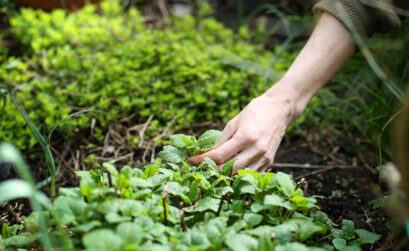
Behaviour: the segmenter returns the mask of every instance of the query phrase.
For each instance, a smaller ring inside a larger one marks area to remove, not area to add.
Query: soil
[[[308,196],[323,196],[318,199],[318,204],[323,212],[327,213],[337,227],[341,226],[342,220],[347,219],[354,221],[356,228],[362,228],[382,235],[381,240],[372,246],[366,246],[364,250],[393,250],[399,243],[404,245],[403,249],[397,250],[409,250],[409,246],[405,235],[400,228],[396,227],[392,220],[385,211],[383,207],[376,203],[381,201],[383,195],[387,193],[386,185],[380,180],[380,176],[378,172],[372,172],[360,161],[350,166],[345,165],[335,164],[326,160],[325,155],[320,154],[308,147],[302,146],[308,143],[303,140],[291,140],[283,143],[277,153],[275,158],[276,166],[272,171],[275,172],[280,171],[292,174],[296,181],[300,183],[301,180],[305,179],[307,185],[300,185],[304,190]],[[343,162],[352,163],[357,159],[353,154],[340,154],[336,156]],[[291,163],[308,164],[308,166],[302,167],[289,167]],[[280,167],[280,163],[286,163],[287,167]],[[372,166],[376,166],[375,162]]]

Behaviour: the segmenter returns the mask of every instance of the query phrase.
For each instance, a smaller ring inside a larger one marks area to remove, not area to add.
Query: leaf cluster
[[[105,163],[101,169],[75,172],[81,178],[80,187],[59,189],[59,195],[44,214],[53,215],[47,222],[47,228],[56,248],[61,247],[61,231],[51,231],[56,228],[64,229],[65,234],[70,237],[68,246],[75,250],[84,248],[88,250],[335,250],[351,250],[343,248],[353,247],[359,251],[360,245],[376,242],[379,236],[362,229],[355,229],[351,221],[344,221],[341,229],[334,228],[332,222],[324,212],[320,211],[315,198],[306,196],[290,175],[281,172],[275,173],[260,173],[250,170],[239,170],[237,175],[231,176],[232,161],[227,162],[220,171],[212,159],[207,159],[198,166],[193,166],[185,161],[186,155],[189,151],[195,152],[211,147],[221,134],[212,130],[205,133],[197,139],[186,135],[172,135],[173,145],[165,147],[154,164],[146,166],[142,169],[133,169],[125,165],[119,172],[112,162]],[[11,248],[36,246],[41,234],[37,231],[36,218],[39,212],[35,212],[25,219],[25,231],[16,234],[16,227],[3,226],[3,234],[0,240],[0,245]]]

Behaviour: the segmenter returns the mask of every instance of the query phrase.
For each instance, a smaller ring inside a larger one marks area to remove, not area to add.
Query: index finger
[[[194,156],[188,159],[188,162],[194,165],[199,165],[204,159],[205,158],[209,158],[213,160],[216,164],[221,164],[225,162],[230,159],[233,156],[244,149],[245,145],[240,143],[237,137],[233,137],[218,147],[200,155]]]

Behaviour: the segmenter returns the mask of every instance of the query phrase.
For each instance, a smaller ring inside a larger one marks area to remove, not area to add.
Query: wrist
[[[265,93],[263,95],[270,98],[277,99],[281,99],[283,103],[286,103],[290,112],[290,117],[291,121],[290,122],[302,114],[310,100],[315,94],[317,90],[308,86],[306,83],[299,82],[294,80],[290,80],[284,77],[280,80]]]

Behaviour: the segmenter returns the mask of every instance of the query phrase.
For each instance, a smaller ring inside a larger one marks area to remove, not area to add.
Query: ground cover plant
[[[264,69],[272,58],[271,53],[246,41],[245,33],[240,36],[225,28],[213,18],[202,18],[199,24],[191,15],[181,19],[175,17],[164,21],[161,28],[150,29],[138,11],[134,7],[125,12],[119,1],[110,0],[102,3],[100,8],[90,5],[75,13],[68,14],[61,9],[48,13],[39,10],[23,9],[10,20],[12,30],[25,48],[26,53],[21,57],[2,58],[0,77],[9,89],[17,87],[16,98],[42,132],[48,132],[59,120],[78,110],[91,109],[107,112],[90,116],[85,116],[62,124],[58,136],[65,138],[88,134],[92,119],[97,121],[92,135],[99,143],[103,140],[109,125],[114,121],[131,116],[130,124],[141,124],[153,116],[145,133],[147,139],[158,135],[172,120],[171,129],[177,129],[184,125],[214,120],[220,120],[226,122],[235,115],[254,97],[263,92]],[[24,150],[33,149],[36,142],[21,118],[15,116],[17,111],[10,102],[5,102],[0,123],[0,140],[11,141]],[[255,62],[255,70],[247,66],[245,72],[233,66],[237,58]],[[274,68],[283,73],[292,59],[284,54]],[[139,138],[132,135],[127,138],[129,144],[138,144]]]
[[[75,172],[81,179],[79,187],[59,189],[59,195],[52,203],[42,198],[45,210],[36,211],[24,219],[22,224],[11,226],[3,223],[0,247],[5,248],[49,247],[70,250],[84,249],[88,250],[279,250],[360,250],[361,245],[372,244],[381,237],[364,229],[355,229],[353,221],[343,220],[341,228],[336,228],[326,214],[320,210],[314,197],[306,197],[290,175],[283,173],[260,173],[250,170],[239,170],[237,175],[232,172],[233,160],[229,161],[220,170],[212,160],[208,159],[198,166],[192,166],[185,161],[188,154],[211,148],[221,133],[211,129],[198,138],[179,134],[171,136],[172,145],[168,145],[158,154],[161,158],[141,169],[135,169],[125,166],[118,170],[114,163],[108,162],[97,168],[87,171]],[[4,154],[11,146],[1,145],[0,150],[0,160],[4,160]],[[0,192],[9,184],[17,181],[7,181],[0,186]],[[39,221],[39,217],[43,217],[43,222]],[[6,197],[2,194],[1,201]]]

